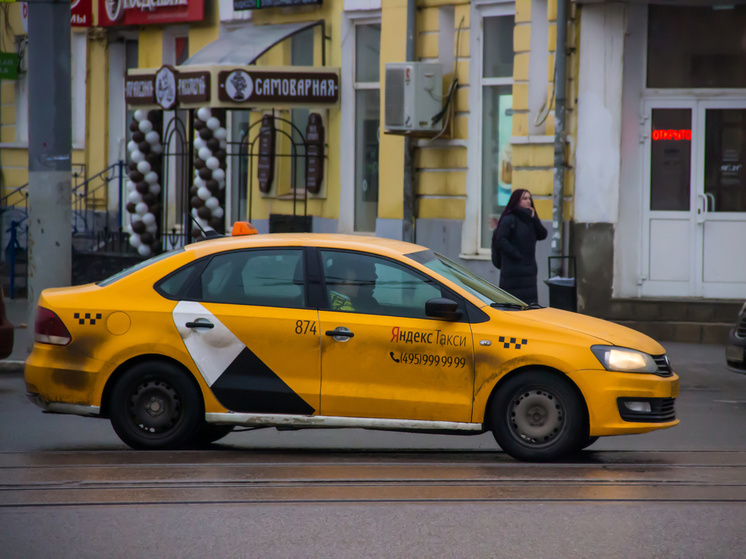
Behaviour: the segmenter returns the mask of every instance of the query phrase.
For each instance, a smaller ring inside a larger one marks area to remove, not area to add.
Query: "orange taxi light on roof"
[[[257,234],[258,232],[256,228],[249,222],[243,221],[239,221],[234,223],[232,230],[232,236],[240,236]]]

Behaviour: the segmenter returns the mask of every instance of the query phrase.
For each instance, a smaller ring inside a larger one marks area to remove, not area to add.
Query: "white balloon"
[[[140,193],[136,191],[132,192],[128,195],[128,202],[135,204],[142,202],[142,197]]]
[[[192,208],[191,213],[194,218],[196,218],[198,217],[198,213],[196,208]]]
[[[214,171],[220,167],[220,161],[215,157],[210,157],[206,160],[205,161],[206,167]]]
[[[205,147],[197,151],[198,152],[199,158],[205,161],[208,159],[212,156],[212,152],[209,148]]]
[[[147,204],[143,202],[141,202],[136,205],[136,213],[140,215],[140,216],[144,216],[148,212],[149,208]]]
[[[209,108],[205,107],[201,107],[197,112],[197,115],[199,119],[203,121],[207,121],[211,116],[211,112]]]
[[[138,162],[137,168],[140,173],[144,175],[148,174],[151,170],[151,166],[149,162],[145,160],[141,160],[143,161]]]
[[[145,156],[141,151],[137,150],[137,151],[132,152],[131,157],[132,161],[136,163],[138,163],[144,160]]]
[[[214,131],[213,136],[214,137],[219,140],[225,140],[227,137],[227,130],[223,127],[222,126],[220,127]]]
[[[220,143],[220,148],[222,149],[226,149],[227,144],[226,140],[221,140]]]
[[[145,134],[153,130],[153,124],[148,120],[144,120],[140,121],[138,126],[141,132]]]
[[[157,131],[153,130],[145,134],[145,140],[152,145],[153,144],[159,143],[160,139],[159,133]]]
[[[136,188],[136,186],[134,182],[130,180],[129,179],[126,183],[126,187],[128,192],[131,192],[135,190]]]
[[[198,136],[194,141],[194,148],[199,152],[201,149],[206,147],[206,143],[205,142],[202,138]]]
[[[129,241],[131,246],[135,247],[133,248],[137,248],[142,245],[142,241],[139,235],[135,233],[133,233],[130,237]]]
[[[206,125],[210,130],[214,131],[221,127],[220,120],[215,117],[211,117],[206,121]]]
[[[130,219],[132,224],[133,224],[142,220],[142,216],[136,213],[132,214],[131,213]]]
[[[197,192],[197,196],[203,200],[205,200],[209,199],[212,195],[210,191],[205,187],[200,187]]]
[[[143,244],[138,248],[138,252],[141,256],[146,257],[150,256],[152,252],[151,248],[147,245]]]
[[[152,170],[144,174],[144,180],[149,184],[154,184],[158,182],[158,174]]]
[[[158,183],[154,183],[149,185],[149,192],[154,195],[157,196],[161,191],[161,187]]]
[[[197,176],[194,181],[194,185],[198,187],[199,188],[207,186],[205,180],[198,176]]]
[[[136,121],[140,122],[140,121],[144,120],[147,116],[146,112],[142,110],[136,110],[133,115]]]
[[[217,181],[219,182],[225,178],[225,171],[222,169],[218,168],[213,171],[212,178]]]
[[[205,201],[205,206],[206,206],[212,210],[213,210],[218,207],[219,207],[220,203],[217,197],[212,196]]]
[[[132,140],[128,142],[127,145],[128,152],[132,153],[133,152],[138,149],[138,144]]]
[[[223,217],[224,213],[224,211],[222,207],[219,206],[213,210],[213,217],[217,218],[219,219]]]
[[[148,225],[156,223],[156,218],[154,214],[149,212],[143,215],[142,220],[146,225]]]
[[[146,225],[146,231],[147,231],[154,234],[155,233],[158,231],[158,227],[157,223],[154,223]]]
[[[155,145],[151,146],[151,152],[156,154],[160,154],[163,152],[163,148],[161,144],[153,144]]]

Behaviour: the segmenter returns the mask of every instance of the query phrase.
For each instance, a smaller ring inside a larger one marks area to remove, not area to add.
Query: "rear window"
[[[135,272],[162,260],[179,253],[184,252],[184,247],[171,251],[165,252],[123,270],[97,283],[98,286],[103,287],[107,286]]]

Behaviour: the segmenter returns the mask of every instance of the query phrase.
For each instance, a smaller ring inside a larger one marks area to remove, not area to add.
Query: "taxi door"
[[[188,290],[186,300],[180,301],[173,312],[174,322],[195,364],[219,402],[229,410],[243,413],[312,415],[319,409],[320,371],[320,340],[317,310],[306,308],[306,291],[304,282],[303,249],[256,249],[221,253],[212,257]]]
[[[471,330],[464,311],[459,321],[444,321],[425,316],[425,301],[447,295],[439,285],[425,275],[400,263],[362,253],[321,250],[321,256],[329,305],[341,298],[346,301],[336,309],[319,310],[322,356],[321,415],[333,416],[466,422],[471,420],[474,374],[474,358]],[[348,289],[341,285],[351,277],[356,286]]]

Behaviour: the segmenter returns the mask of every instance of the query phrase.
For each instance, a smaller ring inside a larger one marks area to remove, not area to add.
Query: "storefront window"
[[[686,7],[678,7],[659,5],[649,5],[648,13],[647,88],[746,88],[746,6]]]
[[[651,211],[688,211],[690,207],[690,187],[692,130],[692,109],[652,109],[651,147],[650,206]]]
[[[481,198],[480,243],[481,248],[489,248],[495,222],[508,201],[512,190],[512,156],[510,140],[512,132],[513,36],[514,16],[489,17],[484,19],[484,42],[482,84],[482,188]]]
[[[380,24],[356,25],[355,70],[355,208],[354,230],[365,232],[375,231],[378,208],[379,186],[378,182],[379,172],[380,98],[380,38],[381,28]]]
[[[746,212],[746,170],[743,165],[746,160],[746,109],[708,109],[705,114],[705,194],[710,212]]]

